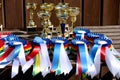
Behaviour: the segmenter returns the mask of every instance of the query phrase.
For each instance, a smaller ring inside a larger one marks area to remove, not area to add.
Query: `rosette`
[[[75,30],[73,32],[76,36],[77,37],[81,37],[79,38],[84,39],[87,33],[90,33],[90,30],[86,28],[77,27],[73,29]]]
[[[32,52],[27,55],[26,58],[26,60],[29,61],[25,64],[27,67],[23,68],[27,70],[33,63],[33,76],[35,76],[39,73],[41,72],[44,77],[47,73],[51,72],[50,71],[50,61],[48,53],[48,51],[45,41],[39,37],[35,37],[33,41],[34,46]]]
[[[91,64],[94,64],[96,69],[97,70],[90,74],[92,77],[93,77],[99,73],[100,71],[100,62],[101,60],[106,62],[107,65],[109,69],[114,76],[116,76],[120,77],[120,71],[119,73],[120,68],[120,64],[119,60],[115,57],[113,52],[111,50],[110,46],[112,45],[112,41],[110,39],[106,38],[102,38],[104,37],[96,39],[94,41],[94,45],[92,49],[91,48],[90,56],[91,60]]]
[[[52,69],[51,70],[56,72],[56,75],[63,74],[61,73],[67,74],[71,71],[72,67],[72,66],[69,59],[67,55],[67,52],[65,51],[64,44],[67,44],[68,42],[69,41],[65,38],[61,37],[55,37],[51,39],[53,40],[52,41],[54,44],[54,50],[52,64]]]
[[[89,59],[88,48],[87,47],[88,41],[84,39],[76,38],[72,40],[72,43],[77,46],[78,50],[77,52],[77,56],[76,69],[76,74],[78,75],[86,73],[88,70],[88,65]]]

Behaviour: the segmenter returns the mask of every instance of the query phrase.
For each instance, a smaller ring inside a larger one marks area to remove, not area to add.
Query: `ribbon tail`
[[[97,51],[95,56],[94,63],[96,69],[96,73],[95,71],[94,76],[98,74],[100,71],[101,58],[100,52],[101,48],[101,45],[100,47]]]
[[[88,67],[86,55],[86,49],[88,48],[85,48],[85,44],[79,44],[78,49],[79,47],[79,51],[81,63],[82,69],[82,73],[85,73],[88,69]]]
[[[120,79],[120,62],[111,52],[107,47],[106,56],[106,62],[108,67],[110,71],[113,75],[114,76],[116,76],[116,74],[118,78],[119,77]]]
[[[40,53],[36,55],[35,60],[33,67],[33,74],[31,75],[36,76],[39,72],[40,74],[41,69],[40,71],[41,64],[40,66],[40,54],[39,56]]]
[[[26,63],[26,60],[24,50],[22,43],[20,47],[20,52],[18,56],[22,69],[23,73],[24,72],[27,70],[23,71],[23,68]],[[24,67],[24,69],[25,69],[25,68]]]
[[[26,62],[26,63],[22,68],[23,73],[24,73],[33,65],[34,61],[34,59],[30,59],[30,60]]]
[[[4,61],[1,65],[0,63],[0,68],[4,68],[11,63],[11,61],[9,62],[5,62],[4,64]]]
[[[48,53],[49,55],[46,44],[40,44],[41,48],[40,58],[41,60],[40,59],[41,63],[40,61],[41,65],[41,71],[44,78],[50,71],[50,59]]]
[[[87,74],[91,76],[91,78],[92,78],[97,75],[100,71],[100,55],[101,45],[94,45],[92,49],[90,55],[90,59],[89,57],[90,61],[89,62]]]
[[[12,73],[11,78],[15,77],[18,73],[19,69],[19,61],[16,59],[14,59],[12,67]]]
[[[60,50],[61,44],[57,43],[56,42],[55,46],[54,50],[55,48],[53,55],[52,70],[53,70],[53,71],[57,69],[58,68],[59,58],[60,54]]]
[[[72,69],[73,68],[69,59],[67,55],[67,53],[64,48],[64,46],[65,45],[61,44],[60,53],[60,61],[61,73],[64,73],[65,75],[69,73]]]

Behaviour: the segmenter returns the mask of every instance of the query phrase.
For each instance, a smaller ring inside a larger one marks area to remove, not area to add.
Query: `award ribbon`
[[[101,60],[105,60],[106,56],[106,47],[107,47],[112,44],[111,40],[106,38],[102,38],[104,37],[96,39],[94,41],[94,45],[91,50],[90,53],[90,62],[91,66],[90,66],[92,70],[94,69],[94,71],[89,72],[88,74],[92,76],[90,77],[93,77],[99,73],[100,71],[100,62]]]
[[[46,43],[44,43],[45,41],[39,37],[35,37],[33,41],[34,46],[35,44],[33,51],[29,54],[26,56],[26,60],[29,62],[25,64],[30,66],[27,67],[27,69],[33,64],[31,63],[35,63],[33,65],[33,76],[35,76],[39,73],[42,72],[43,77],[44,76],[50,72],[50,61],[47,48]],[[29,65],[30,62],[31,65]]]
[[[77,57],[76,70],[76,74],[79,75],[82,73],[86,73],[88,69],[88,58],[89,58],[87,45],[88,43],[89,42],[83,39],[77,38],[76,38],[72,40],[72,43],[77,46],[78,46],[78,52]]]
[[[68,42],[67,39],[60,37],[54,37],[56,38],[52,38],[52,42],[54,43],[54,51],[53,55],[52,68],[51,70],[56,72],[57,75],[62,74],[62,73],[67,74],[71,71],[72,67],[72,66],[69,59],[67,55],[67,52],[65,51],[64,44],[66,44]]]
[[[75,30],[73,31],[76,36],[77,37],[81,37],[79,38],[84,39],[86,34],[91,32],[90,31],[90,30],[86,28],[77,27],[73,29]]]

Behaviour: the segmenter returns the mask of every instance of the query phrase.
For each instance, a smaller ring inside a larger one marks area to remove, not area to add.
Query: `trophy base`
[[[27,32],[36,32],[37,30],[37,25],[33,26],[27,26]]]

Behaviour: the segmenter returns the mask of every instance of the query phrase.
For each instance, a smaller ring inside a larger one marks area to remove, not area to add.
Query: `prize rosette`
[[[69,41],[65,38],[61,37],[56,37],[52,38],[51,42],[52,41],[54,45],[54,49],[52,63],[51,71],[56,73],[56,75],[59,75],[63,73],[65,74],[69,74],[69,73],[72,69],[72,65],[67,54],[67,51],[65,50],[65,46],[68,42]]]
[[[81,37],[79,38],[84,39],[86,37],[87,33],[90,33],[90,30],[86,28],[76,27],[76,29],[75,27],[73,32],[75,35],[75,37]]]
[[[98,74],[99,74],[100,70],[100,64],[101,60],[105,62],[106,62],[107,65],[110,71],[113,75],[113,76],[117,76],[119,79],[120,75],[120,70],[119,72],[120,68],[120,62],[115,56],[115,54],[117,54],[114,49],[112,45],[112,41],[108,38],[99,38],[94,40],[94,44],[90,52],[90,56],[91,68],[90,66],[91,69],[95,68],[95,71],[93,72],[89,72],[87,73],[93,77]]]
[[[73,45],[76,45],[77,50],[76,48],[77,52],[76,50],[77,54],[76,52],[77,57],[76,68],[76,75],[79,75],[84,74],[88,71],[89,67],[88,69],[89,57],[87,44],[89,44],[89,42],[87,40],[79,38],[76,38],[72,40]]]
[[[53,52],[54,48],[55,43],[54,45],[55,41],[53,40],[59,39],[63,40],[62,39],[64,40],[64,48],[68,53],[69,51],[69,45],[70,45],[68,40],[66,39],[68,38],[60,37],[54,37],[53,39],[52,37],[51,43],[52,41],[51,49]]]
[[[26,62],[24,50],[23,45],[25,45],[26,42],[24,40],[20,39],[17,39],[19,38],[14,35],[10,35],[4,38],[3,39],[8,46],[7,46],[5,51],[0,57],[0,68],[3,68],[10,64],[12,64],[12,72],[11,76],[12,78],[16,76],[18,74],[19,68],[19,66],[20,64],[23,70],[23,67]]]
[[[0,38],[2,38],[6,37],[12,33],[10,32],[0,32]]]
[[[31,51],[26,57],[27,62],[26,63],[24,66],[25,66],[23,70],[24,70],[23,74],[24,73],[33,65],[33,71],[32,75],[35,76],[41,72],[43,77],[47,75],[50,71],[51,63],[50,62],[49,55],[46,43],[43,39],[39,37],[35,37],[33,41],[32,40],[33,49]]]
[[[52,43],[50,39],[46,38],[42,38],[46,44],[49,51],[51,49]]]
[[[94,40],[98,38],[102,38],[106,36],[102,35],[104,34],[91,32],[89,33],[87,33],[86,37],[85,35],[85,39],[86,39],[93,45],[94,44]]]

